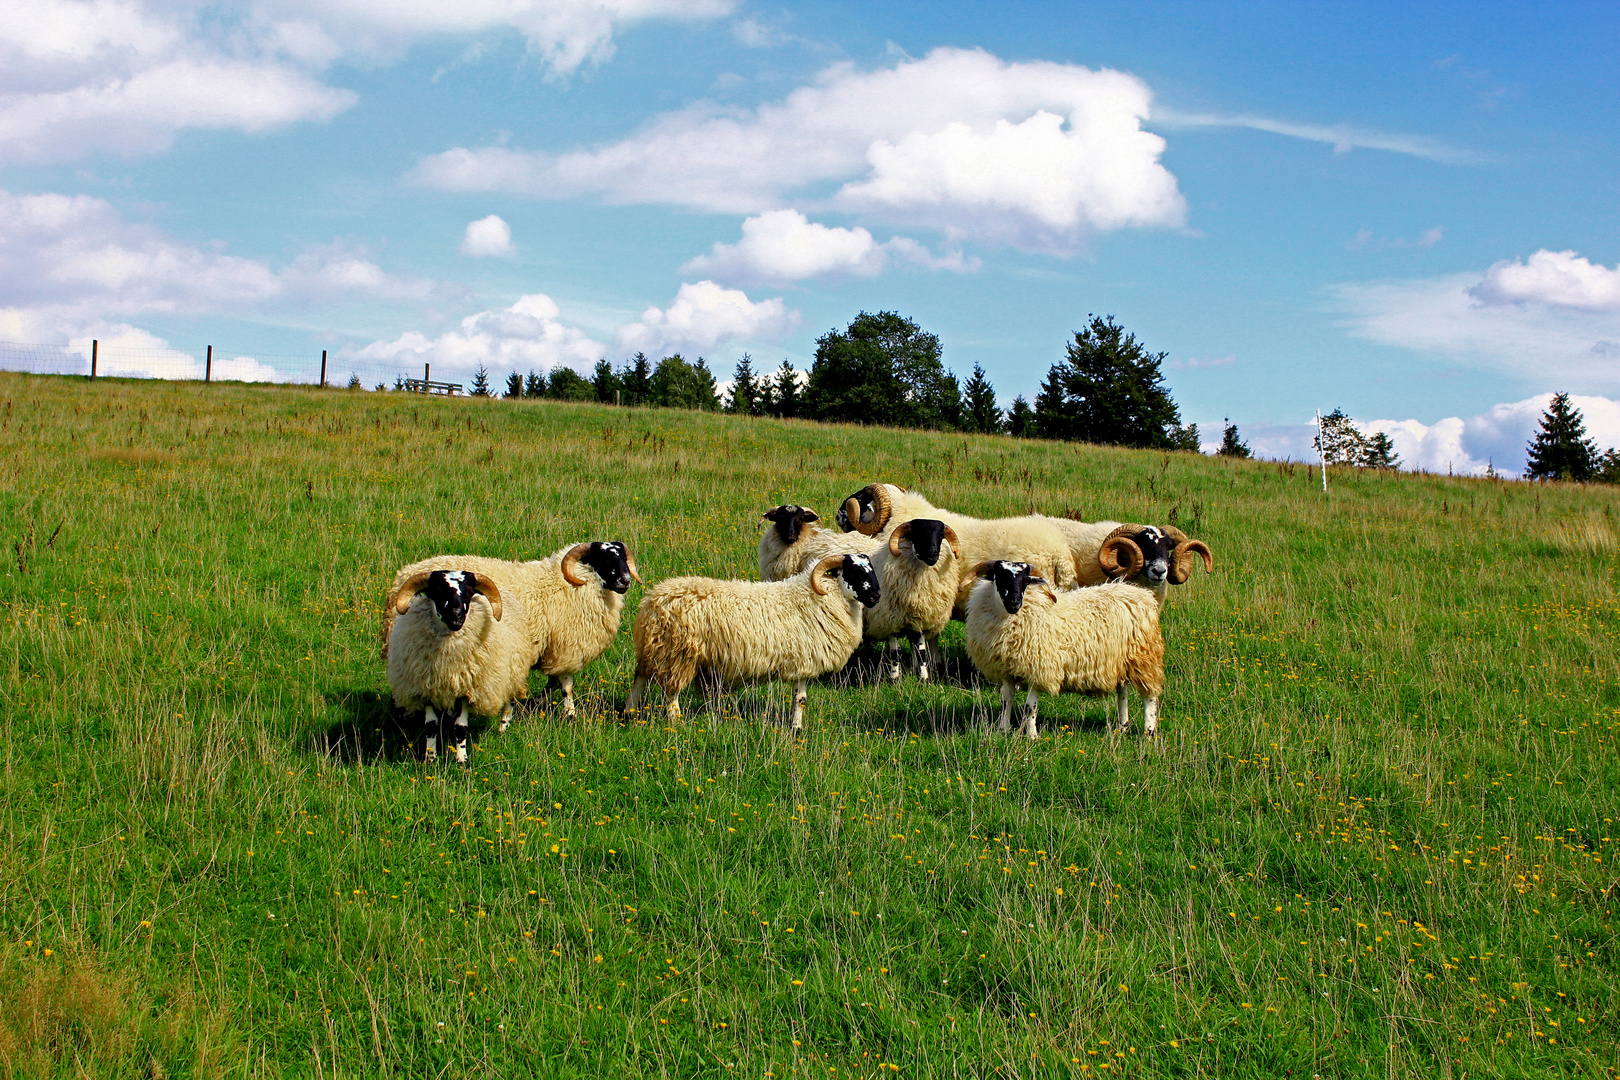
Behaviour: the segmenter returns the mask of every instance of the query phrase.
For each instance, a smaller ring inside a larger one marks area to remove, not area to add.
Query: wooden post
[[[327,383],[326,375],[327,355],[327,350],[323,349],[321,359],[321,365],[320,384],[321,388],[325,388]]]
[[[428,384],[430,380],[430,363],[424,362],[424,375],[422,391],[425,395],[430,392],[430,388]]]
[[[92,346],[90,379],[95,380],[97,373],[98,349],[98,340],[93,338]]]
[[[213,352],[212,344],[207,347],[207,352],[205,368],[205,384],[211,383],[212,350]]]

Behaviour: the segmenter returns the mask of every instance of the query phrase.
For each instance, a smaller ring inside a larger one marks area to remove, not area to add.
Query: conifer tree
[[[1250,447],[1239,438],[1237,425],[1233,424],[1228,420],[1224,429],[1223,440],[1217,451],[1217,455],[1235,458],[1246,459],[1252,456]]]
[[[1016,438],[1035,438],[1040,436],[1036,411],[1029,404],[1023,395],[1017,395],[1008,411],[1007,420],[1008,432]]]
[[[524,379],[522,375],[515,370],[508,376],[504,398],[518,398],[523,396]]]
[[[972,374],[963,391],[964,427],[968,430],[989,434],[996,433],[1004,429],[1005,423],[1001,410],[997,407],[994,389],[979,364],[975,364]]]
[[[775,373],[773,411],[775,415],[785,418],[795,418],[801,415],[803,403],[801,390],[798,379],[798,372],[793,368],[788,360],[784,359],[782,365]]]
[[[759,392],[758,378],[753,370],[751,355],[745,352],[738,361],[734,371],[731,395],[725,407],[726,412],[744,415],[758,415]]]
[[[1571,404],[1568,393],[1555,394],[1541,418],[1540,427],[1535,437],[1527,447],[1528,461],[1525,475],[1527,479],[1587,481],[1593,476],[1598,456],[1595,445],[1586,435],[1582,413]]]
[[[524,390],[524,396],[534,398],[546,397],[547,391],[547,377],[531,369],[527,377]]]
[[[475,396],[486,397],[490,396],[489,376],[486,367],[481,363],[471,382],[471,394]]]
[[[598,403],[615,404],[622,389],[621,380],[604,357],[596,363],[591,381]]]

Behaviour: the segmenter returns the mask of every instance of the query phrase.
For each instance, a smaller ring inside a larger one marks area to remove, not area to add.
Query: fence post
[[[94,380],[97,375],[98,347],[98,340],[93,338],[92,346],[90,379]]]
[[[211,372],[213,347],[210,344],[207,348],[207,352],[205,368],[205,384],[211,383]]]
[[[425,394],[429,393],[430,389],[428,385],[430,378],[430,363],[424,362],[424,375],[422,391]]]
[[[320,384],[321,388],[325,388],[327,383],[326,373],[327,361],[327,350],[322,349],[321,363]]]

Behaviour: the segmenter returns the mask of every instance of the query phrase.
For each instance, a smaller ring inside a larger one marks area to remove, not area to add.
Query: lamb
[[[1069,544],[1079,585],[1094,585],[1110,580],[1127,580],[1154,592],[1162,606],[1168,598],[1168,585],[1181,585],[1191,577],[1195,555],[1201,557],[1207,573],[1213,573],[1213,557],[1207,543],[1191,539],[1174,526],[1158,527],[1109,521],[1086,523],[1067,519],[1042,517],[1064,534]]]
[[[987,580],[979,581],[971,597],[966,623],[968,654],[984,677],[1001,685],[1000,731],[1010,731],[1016,684],[1029,687],[1021,729],[1031,739],[1037,738],[1038,696],[1067,690],[1117,693],[1117,730],[1122,733],[1130,726],[1126,687],[1133,687],[1145,698],[1144,733],[1151,737],[1157,734],[1158,707],[1164,684],[1163,661],[1164,646],[1159,623],[1159,605],[1151,592],[1122,581],[1057,594],[1023,562],[997,561],[980,568]]]
[[[635,679],[625,703],[625,713],[636,713],[648,681],[656,681],[665,694],[668,719],[680,719],[679,695],[701,671],[726,684],[752,679],[779,678],[794,682],[793,731],[802,729],[808,679],[842,669],[862,639],[863,610],[878,603],[881,588],[869,557],[859,554],[829,555],[785,581],[753,582],[694,577],[668,578],[648,590],[639,607],[633,629],[636,660]],[[838,589],[828,590],[827,578],[837,579]]]
[[[487,715],[501,715],[499,729],[504,732],[510,724],[512,698],[526,696],[528,668],[538,668],[564,691],[564,715],[574,716],[573,675],[601,654],[618,634],[624,595],[632,580],[640,581],[633,558],[622,541],[572,544],[545,559],[519,563],[473,556],[440,556],[408,566],[398,572],[384,608],[383,655],[389,664],[392,687],[399,618],[416,609],[429,622],[437,612],[439,622],[452,637],[456,631],[436,608],[411,603],[434,573],[459,572],[473,574],[477,581],[497,590],[515,613],[510,619],[523,635],[524,680],[498,709],[473,709]],[[430,712],[428,756],[436,757],[436,718]],[[407,679],[404,692],[412,707],[425,696]],[[418,630],[416,649],[426,649],[430,641]],[[457,743],[457,760],[464,760],[464,733]],[[465,730],[465,708],[456,726]],[[437,707],[449,709],[454,699]],[[396,700],[405,703],[396,687]]]
[[[809,561],[818,560],[832,554],[855,554],[872,555],[882,546],[883,540],[860,533],[830,530],[819,525],[820,516],[808,507],[786,504],[767,510],[762,518],[772,524],[762,531],[758,550],[761,581],[784,580],[800,572]]]
[[[957,596],[962,546],[953,528],[936,519],[922,518],[902,522],[890,532],[888,542],[880,546],[872,558],[882,596],[865,618],[865,637],[870,640],[899,642],[897,635],[903,635],[916,651],[918,679],[929,680],[929,651],[938,652],[937,640],[950,618]],[[892,665],[891,678],[900,679],[900,664]]]
[[[874,536],[904,520],[921,517],[939,520],[953,528],[960,540],[959,585],[953,617],[962,618],[975,582],[974,568],[988,561],[1003,560],[1029,562],[1040,575],[1066,589],[1078,584],[1068,541],[1050,519],[1033,516],[981,519],[935,507],[920,494],[893,485],[876,483],[852,494],[844,503],[837,518],[841,527]]]

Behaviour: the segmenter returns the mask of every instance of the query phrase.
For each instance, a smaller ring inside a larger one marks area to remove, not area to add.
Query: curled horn
[[[475,592],[483,594],[491,605],[493,617],[496,621],[500,621],[502,616],[502,600],[500,591],[494,580],[486,575],[473,573],[469,575],[473,578]]]
[[[1181,538],[1173,550],[1169,575],[1170,582],[1177,585],[1185,583],[1190,576],[1194,565],[1193,558],[1195,554],[1201,556],[1207,573],[1213,573],[1213,557],[1208,545],[1198,540]]]
[[[851,524],[851,528],[857,528],[861,512],[859,500],[853,494],[844,503],[842,509],[845,517]]]
[[[574,545],[564,556],[560,568],[562,576],[572,586],[582,586],[586,583],[584,578],[579,575],[576,567],[580,557],[588,551],[590,546],[587,542]]]
[[[421,571],[414,575],[401,585],[395,594],[393,606],[396,614],[404,614],[408,609],[414,597],[434,571]]]
[[[1104,539],[1097,556],[1100,566],[1109,577],[1132,577],[1140,572],[1145,562],[1144,554],[1130,537],[1141,530],[1142,526],[1127,524],[1116,528]],[[1122,566],[1119,559],[1120,554],[1127,555],[1128,565]]]
[[[645,583],[640,577],[633,557],[627,544],[622,541],[618,541],[624,552],[628,571],[633,579],[640,584],[645,585]]]
[[[909,520],[897,526],[892,532],[888,546],[891,556],[899,557],[901,553],[899,545],[901,541],[909,536],[914,522]]]
[[[812,572],[810,579],[811,588],[818,595],[824,595],[828,592],[822,582],[824,572],[840,567],[844,559],[844,555],[829,555],[819,561]]]
[[[886,484],[876,483],[867,486],[864,490],[872,494],[876,506],[870,522],[863,522],[858,514],[850,517],[854,530],[868,536],[876,535],[883,530],[892,515],[892,503]]]
[[[959,539],[955,531],[948,524],[944,524],[943,533],[945,539],[952,549],[953,556],[959,559],[961,555],[961,548]]]

